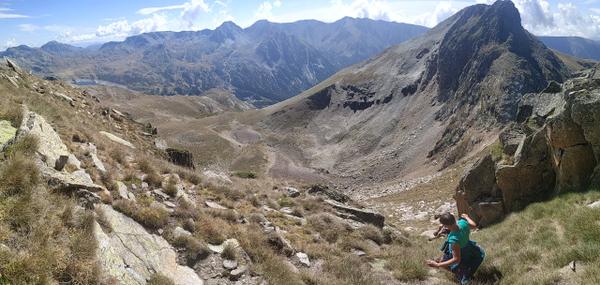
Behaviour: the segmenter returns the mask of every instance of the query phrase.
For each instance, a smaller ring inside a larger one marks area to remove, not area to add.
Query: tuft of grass
[[[6,120],[10,121],[12,126],[16,128],[18,128],[20,125],[23,119],[23,109],[18,106],[15,104],[3,104],[2,108],[0,110],[0,120]]]
[[[210,251],[207,246],[207,245],[203,243],[195,238],[190,236],[181,236],[176,238],[173,242],[174,246],[185,249],[185,256],[187,265],[192,267],[200,260],[204,259],[210,255]]]
[[[222,244],[226,239],[227,230],[229,226],[224,220],[206,217],[201,219],[197,222],[195,226],[196,230],[195,234],[207,242],[211,244]]]
[[[363,238],[371,240],[380,245],[384,243],[384,237],[382,231],[377,227],[373,225],[369,224],[365,225],[358,229],[358,231]]]
[[[312,228],[321,234],[324,239],[331,243],[333,243],[337,241],[339,237],[347,233],[346,226],[339,222],[337,218],[328,213],[318,213],[307,217],[307,224]]]
[[[221,253],[221,257],[225,259],[231,260],[235,260],[237,255],[237,250],[235,246],[231,243],[227,243],[224,248],[223,252]]]
[[[168,224],[169,218],[169,213],[165,210],[159,207],[141,206],[132,201],[123,199],[117,201],[113,203],[113,207],[117,210],[123,213],[128,216],[147,227],[153,229],[158,229],[163,227]]]
[[[300,285],[304,284],[300,278],[287,264],[282,257],[278,256],[268,245],[265,236],[258,226],[254,225],[248,228],[244,231],[236,234],[241,246],[246,252],[254,263],[257,271],[259,271],[269,284],[279,284]]]
[[[36,164],[31,160],[27,158],[21,153],[17,153],[10,157],[0,168],[0,192],[6,195],[26,194],[28,195],[33,191],[34,187],[41,182],[39,171]]]
[[[368,264],[364,263],[360,258],[352,254],[348,254],[337,257],[330,258],[324,265],[324,272],[335,278],[333,283],[342,284],[365,285],[370,285],[381,284],[375,277],[370,269]]]
[[[166,194],[172,197],[174,197],[177,195],[178,191],[177,183],[177,179],[174,179],[176,178],[172,176],[168,178],[165,184],[164,191]]]
[[[428,270],[424,262],[426,259],[433,258],[433,253],[426,251],[432,249],[432,244],[427,244],[423,246],[407,246],[409,247],[394,245],[386,253],[388,263],[384,266],[389,270],[390,270],[395,278],[401,281],[412,282],[426,279],[428,275]]]
[[[7,156],[11,156],[17,154],[15,153],[20,153],[26,156],[31,156],[35,154],[38,148],[39,143],[39,139],[33,135],[29,134],[22,137],[14,143],[7,148],[6,152]]]
[[[153,274],[146,284],[149,285],[175,285],[175,284],[172,280],[162,274],[156,273],[154,274]]]

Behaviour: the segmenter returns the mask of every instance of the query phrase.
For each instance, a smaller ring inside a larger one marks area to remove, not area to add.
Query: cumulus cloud
[[[12,39],[8,39],[7,41],[0,45],[0,50],[4,50],[8,48],[17,46],[18,44],[15,38],[10,38]]]
[[[142,33],[151,32],[168,29],[167,24],[167,16],[160,14],[153,14],[151,17],[143,19],[130,23],[126,20],[122,20],[110,23],[110,24],[98,27],[95,33],[96,36],[100,38],[111,37],[120,38],[128,36]]]
[[[273,9],[281,6],[282,2],[278,0],[276,0],[271,2],[269,1],[262,2],[258,7],[255,13],[255,18],[258,19],[271,19],[273,16],[272,11]]]

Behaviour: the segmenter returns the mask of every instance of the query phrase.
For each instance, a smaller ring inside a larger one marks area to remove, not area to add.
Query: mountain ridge
[[[253,102],[260,106],[287,99],[316,84],[342,68],[368,58],[393,45],[424,32],[427,28],[414,25],[365,19],[346,18],[332,23],[325,23],[316,21],[282,24],[260,21],[244,30],[232,22],[226,22],[213,30],[174,32],[154,32],[129,37],[121,42],[107,42],[98,49],[71,49],[57,43],[51,43],[49,47],[36,49],[23,46],[8,49],[0,55],[12,58],[25,68],[39,75],[48,75],[66,79],[87,79],[113,82],[141,92],[159,95],[201,95],[204,91],[216,88],[232,91],[239,98]]]

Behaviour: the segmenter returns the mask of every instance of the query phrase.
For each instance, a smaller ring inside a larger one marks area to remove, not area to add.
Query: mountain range
[[[216,88],[231,91],[239,98],[252,102],[259,106],[284,100],[313,86],[342,68],[366,59],[391,46],[426,32],[427,28],[419,26],[399,23],[346,17],[333,23],[326,23],[310,20],[284,24],[273,23],[263,20],[243,29],[232,22],[226,22],[214,30],[203,30],[195,32],[155,32],[130,37],[122,42],[109,42],[98,48],[79,48],[52,41],[37,49],[23,46],[11,48],[0,54],[13,59],[21,65],[39,75],[58,77],[66,80],[103,81],[122,85],[134,90],[157,95],[200,95],[208,90]]]

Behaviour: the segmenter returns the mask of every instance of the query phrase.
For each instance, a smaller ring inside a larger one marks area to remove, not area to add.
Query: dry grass
[[[16,128],[18,128],[20,125],[22,121],[23,117],[22,108],[20,108],[18,104],[15,103],[9,104],[2,102],[4,104],[1,104],[0,109],[0,120],[6,120],[10,121],[12,126]]]
[[[303,283],[299,275],[294,272],[283,260],[283,258],[279,256],[269,247],[265,236],[259,228],[255,226],[250,226],[245,231],[236,233],[236,236],[242,247],[250,257],[258,270],[269,284],[277,284],[302,285]]]
[[[339,218],[335,217],[328,213],[319,213],[307,217],[307,223],[310,227],[319,232],[322,237],[329,242],[332,243],[336,242],[340,236],[342,236],[348,232],[347,228],[344,224],[340,223]]]
[[[371,240],[375,242],[379,245],[383,244],[384,242],[384,237],[382,232],[381,229],[373,225],[369,224],[365,225],[358,229],[358,231],[363,238]]]
[[[146,284],[149,285],[175,285],[175,284],[172,280],[165,276],[158,273],[155,273]]]
[[[92,237],[92,225],[94,218],[91,212],[79,211],[75,213],[74,202],[57,194],[51,194],[39,184],[39,175],[34,163],[17,152],[0,166],[0,178],[3,182],[0,186],[0,243],[7,245],[7,250],[0,250],[0,271],[7,284],[56,284],[60,282],[72,284],[98,284],[99,270],[95,259],[96,241]]]
[[[222,244],[226,240],[229,228],[230,228],[229,224],[224,221],[220,219],[216,218],[205,217],[200,219],[197,222],[195,228],[196,228],[195,235],[198,237],[211,244]]]
[[[38,148],[39,141],[37,137],[32,135],[25,135],[17,141],[8,147],[5,153],[8,157],[17,153],[20,153],[26,156],[31,156],[35,154]]]
[[[168,195],[172,197],[174,197],[177,195],[178,191],[177,183],[178,183],[177,179],[174,176],[170,176],[167,180],[163,189],[164,192]]]
[[[173,245],[177,247],[185,249],[185,254],[186,262],[188,266],[193,266],[200,260],[204,259],[210,255],[210,251],[205,243],[202,242],[193,237],[189,236],[180,236],[173,241]]]
[[[41,182],[39,171],[35,163],[20,153],[16,153],[0,167],[0,186],[0,190],[3,195],[30,194],[33,190],[33,188]]]
[[[227,243],[224,248],[223,252],[221,253],[221,257],[225,259],[231,260],[235,260],[237,256],[237,250],[235,246],[231,243]]]
[[[128,216],[147,227],[153,229],[158,229],[164,227],[168,223],[169,219],[169,213],[165,210],[159,207],[141,206],[132,201],[128,200],[119,200],[113,203],[113,207],[117,210],[123,213]]]

